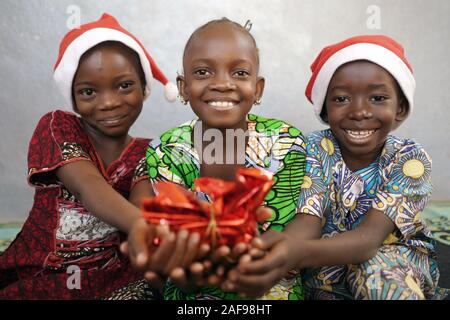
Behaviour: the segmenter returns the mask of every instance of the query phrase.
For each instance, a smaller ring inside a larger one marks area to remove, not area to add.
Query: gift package
[[[209,243],[213,248],[222,245],[233,246],[237,243],[242,242],[248,243],[258,232],[256,215],[257,208],[261,206],[267,193],[273,185],[273,179],[272,174],[266,171],[253,168],[241,168],[237,170],[235,182],[206,177],[197,178],[194,182],[194,193],[174,183],[161,181],[154,184],[154,188],[157,193],[156,197],[144,199],[142,203],[142,215],[150,224],[167,224],[172,231],[187,229],[190,233],[197,232],[201,235],[202,243]],[[206,194],[210,201],[199,200],[195,192],[201,192]]]

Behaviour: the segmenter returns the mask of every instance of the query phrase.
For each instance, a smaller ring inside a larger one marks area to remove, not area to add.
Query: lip
[[[109,127],[114,127],[120,125],[126,117],[126,115],[122,115],[120,116],[110,117],[99,120],[100,123],[102,123],[102,125]]]

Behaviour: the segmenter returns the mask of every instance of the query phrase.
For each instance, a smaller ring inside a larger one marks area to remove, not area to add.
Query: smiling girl
[[[152,293],[141,280],[143,275],[132,269],[128,259],[119,252],[120,242],[137,222],[140,215],[139,209],[129,202],[132,192],[138,203],[139,196],[149,194],[146,170],[140,169],[145,162],[145,151],[150,139],[134,138],[129,135],[129,130],[141,112],[144,99],[150,94],[150,81],[154,77],[164,83],[168,82],[139,41],[119,25],[114,17],[104,14],[99,20],[81,26],[69,32],[62,40],[58,59],[55,68],[54,77],[68,103],[76,113],[57,110],[44,115],[40,120],[31,139],[28,155],[28,182],[36,188],[33,207],[20,233],[11,245],[0,257],[0,299],[94,299],[112,296],[116,298],[152,298]]]
[[[298,216],[286,229],[284,233],[268,233],[255,240],[254,248],[270,251],[265,257],[243,264],[231,272],[224,286],[255,296],[275,282],[290,268],[305,269],[304,278],[306,297],[310,299],[439,299],[446,293],[438,287],[439,273],[436,260],[435,243],[420,217],[431,193],[431,159],[421,145],[409,139],[403,139],[390,135],[412,113],[415,82],[411,68],[400,45],[392,39],[384,36],[359,36],[324,48],[311,67],[313,74],[306,91],[307,98],[313,103],[316,114],[321,122],[329,125],[330,129],[312,133],[308,137],[306,170],[298,207]]]
[[[183,58],[184,73],[177,78],[182,101],[189,104],[198,118],[166,132],[152,142],[147,152],[147,163],[151,181],[172,181],[188,189],[193,189],[194,180],[199,177],[211,177],[234,181],[238,167],[253,167],[268,171],[274,174],[275,183],[265,200],[265,205],[273,210],[273,214],[266,223],[260,225],[261,231],[272,230],[282,230],[294,217],[304,171],[305,153],[303,136],[299,130],[282,121],[249,114],[253,105],[260,104],[265,81],[259,74],[259,54],[254,38],[243,26],[224,18],[220,20],[214,20],[197,29],[191,36],[185,47]],[[223,292],[213,286],[204,287],[188,292],[184,291],[169,281],[164,292],[166,299],[236,299],[236,294]],[[274,299],[302,299],[301,283],[296,275],[276,286],[265,296]],[[232,143],[226,138],[228,133],[233,135]],[[211,135],[216,138],[211,143]],[[203,193],[198,197],[206,198]],[[215,152],[207,151],[215,148]]]

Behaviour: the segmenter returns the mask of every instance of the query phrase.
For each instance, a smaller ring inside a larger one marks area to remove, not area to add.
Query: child
[[[309,134],[307,149],[307,165],[298,207],[298,218],[286,229],[285,234],[270,234],[254,242],[255,248],[269,250],[267,257],[242,264],[231,272],[223,286],[251,294],[257,294],[291,268],[316,268],[305,271],[305,296],[310,299],[437,299],[443,297],[443,290],[438,289],[439,272],[437,266],[434,241],[420,217],[431,192],[431,159],[422,147],[413,141],[388,135],[399,126],[413,110],[413,97],[415,82],[411,68],[400,45],[390,38],[383,36],[357,36],[323,49],[311,67],[313,74],[306,90],[307,97],[313,103],[318,120],[329,125],[330,129]]]
[[[119,253],[118,248],[124,232],[128,233],[135,225],[141,223],[139,209],[128,202],[131,191],[140,190],[140,194],[149,194],[146,170],[142,168],[149,139],[133,138],[127,133],[140,113],[145,99],[150,93],[150,81],[154,77],[166,85],[167,80],[155,64],[146,50],[136,38],[120,26],[114,17],[105,14],[97,21],[85,24],[67,33],[61,43],[59,56],[55,66],[54,77],[68,103],[79,116],[72,113],[58,110],[44,115],[39,122],[30,143],[28,157],[29,172],[27,181],[36,188],[33,207],[20,233],[11,245],[0,257],[0,299],[94,299],[112,296],[116,298],[151,298],[151,293],[141,279],[142,275],[131,268],[128,259]],[[170,98],[170,87],[166,97]]]
[[[190,103],[192,109],[199,119],[188,122],[163,134],[152,142],[147,152],[147,164],[151,181],[171,181],[179,184],[188,189],[192,189],[195,178],[206,176],[233,181],[238,167],[255,167],[270,171],[275,175],[275,184],[266,198],[266,206],[275,211],[268,222],[261,226],[261,231],[272,229],[281,231],[294,216],[304,169],[305,152],[303,136],[299,130],[279,120],[268,119],[248,113],[254,104],[259,104],[263,93],[265,79],[258,75],[259,67],[259,54],[254,38],[245,27],[225,18],[211,21],[200,27],[192,34],[185,47],[183,58],[184,74],[177,78],[181,98],[184,104]],[[213,286],[204,287],[188,294],[169,281],[166,286],[164,294],[166,299],[236,299],[236,294],[226,294]],[[302,298],[301,284],[296,276],[276,286],[264,297],[275,299],[297,299]],[[247,132],[247,136],[235,143],[226,140],[230,132],[237,134]],[[216,140],[211,144],[207,143],[212,134]],[[215,146],[215,152],[211,152],[211,145]],[[242,152],[237,151],[242,147]]]

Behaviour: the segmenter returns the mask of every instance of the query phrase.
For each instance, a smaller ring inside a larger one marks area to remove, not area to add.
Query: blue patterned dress
[[[362,221],[366,212],[371,208],[384,212],[396,226],[394,232],[387,237],[375,256],[364,263],[353,265],[330,266],[311,270],[305,270],[304,281],[306,297],[314,299],[439,299],[445,295],[445,290],[438,288],[439,273],[436,260],[435,243],[429,231],[421,220],[421,213],[425,207],[432,190],[431,179],[431,158],[420,145],[411,140],[388,136],[387,140],[380,156],[366,168],[353,172],[347,167],[340,152],[338,144],[330,129],[311,133],[308,137],[306,171],[298,206],[298,213],[314,215],[322,219],[322,238],[329,238],[341,233],[355,229]]]

